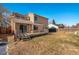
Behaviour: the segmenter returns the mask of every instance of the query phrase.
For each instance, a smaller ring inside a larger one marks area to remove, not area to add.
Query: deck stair
[[[21,33],[17,35],[17,38],[21,40],[30,40],[31,39],[30,35],[23,33]]]

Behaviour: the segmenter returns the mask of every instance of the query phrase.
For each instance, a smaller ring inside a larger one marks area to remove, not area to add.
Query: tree
[[[2,19],[3,18],[2,14],[0,14],[0,23]]]
[[[7,12],[9,11],[0,4],[0,14]]]
[[[7,16],[9,11],[0,4],[0,33],[6,33],[6,31],[8,23],[8,17]]]
[[[7,14],[9,11],[0,4],[0,23],[3,18],[3,14]]]
[[[52,24],[56,24],[55,20],[53,18],[52,23]]]
[[[8,10],[5,8],[0,4],[0,23],[3,18],[3,14],[5,13],[8,13]]]

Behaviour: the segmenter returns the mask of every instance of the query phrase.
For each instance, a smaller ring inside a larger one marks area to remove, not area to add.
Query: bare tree
[[[8,10],[5,8],[0,4],[0,23],[3,18],[3,13],[8,13]]]
[[[5,33],[7,29],[10,25],[9,24],[9,20],[7,16],[9,12],[9,11],[0,4],[0,33]]]

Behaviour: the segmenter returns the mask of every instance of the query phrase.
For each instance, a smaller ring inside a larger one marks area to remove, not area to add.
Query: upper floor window
[[[38,19],[38,17],[36,16],[34,16],[34,20],[37,21]]]
[[[26,20],[29,21],[30,21],[30,17],[26,17]]]
[[[39,17],[35,16],[34,17],[34,22],[36,23],[40,23],[40,21]]]
[[[18,16],[15,18],[20,19],[20,17]]]

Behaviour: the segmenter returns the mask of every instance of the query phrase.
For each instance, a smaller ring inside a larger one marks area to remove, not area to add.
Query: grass
[[[37,37],[32,39],[33,40],[25,41],[18,41],[14,42],[11,44],[9,44],[9,51],[8,49],[9,53],[9,54],[14,55],[62,55],[60,54],[65,55],[63,54],[67,55],[66,54],[72,55],[70,54],[79,54],[79,37],[74,35],[73,33],[65,32],[57,32],[55,33],[50,33],[47,35]]]

